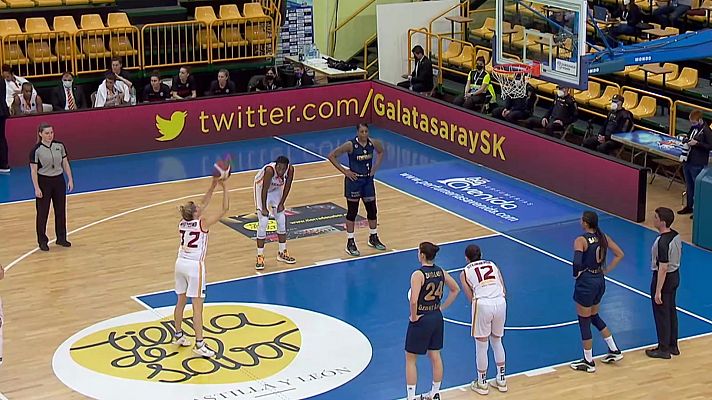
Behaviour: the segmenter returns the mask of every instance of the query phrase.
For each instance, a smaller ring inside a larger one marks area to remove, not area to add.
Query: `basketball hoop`
[[[531,76],[539,76],[540,66],[537,62],[532,65],[517,63],[511,64],[503,64],[494,66],[492,72],[495,78],[500,83],[502,95],[514,99],[526,97],[527,85]]]

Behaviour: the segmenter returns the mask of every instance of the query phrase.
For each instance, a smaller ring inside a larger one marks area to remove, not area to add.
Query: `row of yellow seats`
[[[508,43],[512,46],[521,49],[526,45],[528,53],[549,53],[549,45],[540,43],[536,41],[537,38],[533,35],[528,35],[526,44],[524,41],[524,33],[525,27],[522,25],[513,25],[508,22],[503,22],[503,28],[513,30],[514,32],[503,38],[503,43]],[[487,17],[481,27],[470,30],[471,35],[481,38],[487,41],[491,40],[494,34],[495,28],[495,19],[491,17]],[[567,49],[571,47],[571,39],[567,39],[559,48],[557,57],[568,58],[570,53]],[[529,29],[533,32],[541,32],[536,29]]]
[[[666,63],[662,66],[673,71],[665,76],[665,84],[663,85],[663,74],[654,74],[648,73],[647,83],[679,91],[696,88],[698,84],[699,76],[698,70],[693,68],[683,67],[681,71],[679,65],[672,63]],[[616,73],[617,74],[630,77],[631,79],[643,82],[645,81],[645,72],[638,66],[629,66],[623,71]]]
[[[195,20],[209,24],[221,20],[232,20],[245,18],[257,22],[265,22],[268,18],[259,2],[255,2],[243,4],[243,11],[241,14],[236,4],[225,4],[220,6],[219,13],[220,17],[217,16],[212,6],[204,6],[196,7],[195,12]],[[229,46],[244,46],[250,43],[254,45],[263,45],[272,41],[271,37],[265,26],[254,24],[245,25],[245,35],[244,39],[239,28],[228,26],[221,29],[221,36],[219,41],[214,31],[209,32],[213,48],[221,47],[226,44]],[[208,37],[200,30],[196,35],[196,40],[200,43],[203,48],[207,48]]]
[[[0,0],[0,9],[11,8],[28,8],[41,7],[62,6],[85,5],[93,5],[114,4],[117,0]]]
[[[16,19],[6,19],[0,20],[0,37],[11,35],[20,35],[24,33],[33,34],[38,34],[52,32],[65,32],[73,34],[79,30],[73,16],[55,16],[53,20],[53,29],[50,29],[46,19],[42,17],[38,17],[26,18],[25,23],[24,32],[22,31],[18,22]],[[131,27],[128,17],[126,13],[109,13],[106,26],[99,14],[85,14],[81,16],[80,25],[82,29],[86,30],[103,29],[107,27],[112,28]]]
[[[444,62],[467,69],[470,69],[474,67],[476,59],[481,56],[485,58],[485,63],[490,64],[491,52],[484,49],[477,49],[477,52],[474,46],[461,43],[462,42],[450,42],[449,46],[442,56]]]

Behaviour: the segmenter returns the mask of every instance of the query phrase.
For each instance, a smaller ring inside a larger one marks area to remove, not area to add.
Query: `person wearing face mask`
[[[693,214],[695,181],[697,177],[709,162],[710,151],[712,150],[712,129],[708,126],[703,119],[703,113],[699,110],[693,110],[689,115],[689,119],[691,123],[691,127],[687,137],[689,149],[687,160],[682,163],[686,187],[686,206],[677,212],[682,215]]]
[[[216,96],[223,95],[232,94],[236,93],[236,88],[234,83],[229,78],[229,71],[226,69],[220,69],[218,73],[217,80],[211,82],[210,88],[207,94],[210,96]]]
[[[455,98],[454,104],[474,111],[476,106],[485,104],[489,102],[496,102],[496,95],[493,87],[491,83],[491,76],[485,69],[485,58],[481,56],[476,58],[476,69],[469,72],[464,90],[464,94]]]
[[[255,90],[260,91],[269,91],[279,89],[277,82],[277,73],[275,67],[270,67],[267,71],[263,79],[255,86]]]
[[[543,128],[545,133],[549,136],[558,137],[558,134],[565,131],[567,127],[577,119],[578,108],[574,98],[570,93],[570,88],[558,86],[556,92],[556,96],[551,107],[543,118],[540,119],[536,117],[530,118],[527,122],[528,128]]]
[[[310,86],[314,85],[314,78],[307,73],[302,65],[294,65],[295,85],[294,87],[299,87]]]
[[[398,86],[420,93],[429,93],[434,89],[433,78],[432,64],[428,57],[425,56],[423,46],[417,45],[412,48],[412,52],[414,59],[414,68],[412,72],[408,77],[408,80],[398,83]]]
[[[537,99],[537,95],[533,86],[527,83],[526,93],[526,97],[517,98],[505,97],[505,105],[502,107],[497,107],[492,111],[492,115],[496,118],[505,120],[512,123],[516,123],[520,121],[528,119],[530,117]]]
[[[618,94],[613,97],[609,114],[597,137],[593,137],[586,139],[583,143],[583,147],[599,152],[610,155],[616,150],[620,148],[621,144],[612,140],[611,135],[615,133],[629,132],[634,129],[634,123],[632,114],[623,107],[624,97]]]
[[[617,18],[621,20],[621,23],[611,28],[609,42],[613,45],[617,44],[617,37],[620,35],[627,35],[634,36],[639,34],[639,30],[636,26],[642,22],[642,13],[636,2],[629,0],[623,0],[623,5],[616,9],[612,17]]]
[[[88,107],[87,99],[82,89],[74,84],[74,75],[70,72],[65,72],[62,76],[62,80],[61,84],[53,89],[50,98],[50,102],[52,105],[54,111],[70,111],[79,109],[83,109]]]

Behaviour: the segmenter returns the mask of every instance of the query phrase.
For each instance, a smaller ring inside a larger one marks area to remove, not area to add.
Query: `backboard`
[[[588,69],[581,59],[586,50],[586,27],[588,6],[586,0],[497,0],[494,42],[495,64],[524,63],[540,63],[540,79],[579,89],[587,88]]]

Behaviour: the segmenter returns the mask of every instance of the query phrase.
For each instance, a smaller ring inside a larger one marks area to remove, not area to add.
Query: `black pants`
[[[5,125],[6,117],[0,115],[0,169],[5,169],[9,168],[9,164],[8,151],[7,141],[5,135]]]
[[[588,149],[600,152],[611,156],[613,152],[618,149],[622,146],[621,144],[612,140],[607,140],[603,142],[605,143],[600,143],[597,136],[586,139],[583,143],[583,146]]]
[[[492,114],[495,118],[502,119],[507,121],[513,123],[529,118],[529,114],[527,111],[511,109],[505,118],[502,114],[505,109],[504,107],[497,107],[493,109]]]
[[[431,92],[433,88],[432,87],[428,87],[424,84],[420,83],[412,83],[411,85],[411,81],[402,81],[397,84],[397,86],[402,87],[410,90],[412,85],[412,91],[420,93],[427,92]]]
[[[36,198],[36,208],[37,212],[36,221],[36,227],[38,244],[47,244],[49,240],[46,234],[46,227],[51,202],[54,210],[55,222],[55,229],[57,240],[62,241],[66,240],[67,235],[66,226],[66,182],[63,174],[52,177],[38,175],[38,181],[39,187],[42,192],[42,198]]]
[[[652,300],[653,314],[655,322],[658,340],[659,349],[666,352],[678,347],[678,322],[676,306],[676,293],[680,280],[679,271],[667,273],[661,292],[662,304],[656,304],[654,298],[657,285],[657,271],[654,271],[651,284],[650,293]]]
[[[476,107],[485,104],[488,100],[487,95],[484,93],[476,95],[472,95],[468,97],[461,95],[454,99],[453,104],[471,110],[475,111]]]

